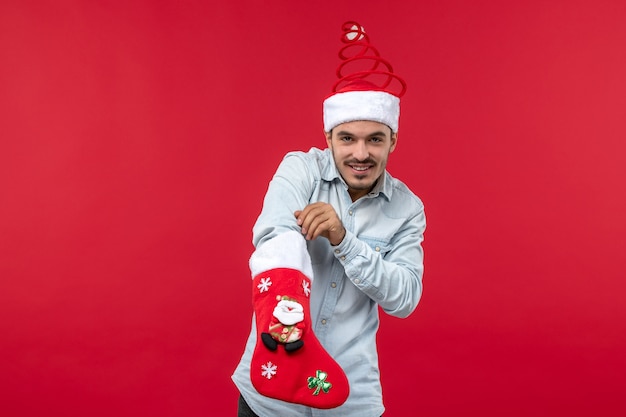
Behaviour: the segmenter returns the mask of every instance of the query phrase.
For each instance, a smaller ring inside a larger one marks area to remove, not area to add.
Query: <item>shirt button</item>
[[[327,321],[326,319],[322,319],[321,321],[322,325],[326,325]]]
[[[332,282],[331,285],[332,288],[336,288],[336,286],[337,286],[335,282]]]
[[[377,252],[380,252],[380,247],[377,246],[375,249]]]
[[[349,215],[353,216],[351,215],[353,215],[353,211],[351,210],[349,210]]]
[[[359,284],[360,283],[360,279],[357,278],[356,280],[355,278],[353,282],[356,284]]]
[[[334,251],[337,255],[338,253],[339,255],[340,251],[339,249],[335,249]]]
[[[345,256],[341,256],[340,260],[341,259],[343,261],[345,261],[346,257]]]

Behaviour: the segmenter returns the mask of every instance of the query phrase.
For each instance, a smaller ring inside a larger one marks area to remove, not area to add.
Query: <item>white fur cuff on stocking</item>
[[[253,278],[260,273],[269,270],[279,268],[286,268],[298,270],[313,281],[313,274],[310,256],[307,250],[306,241],[302,235],[296,231],[288,231],[277,236],[259,246],[252,255],[249,262],[251,273]]]

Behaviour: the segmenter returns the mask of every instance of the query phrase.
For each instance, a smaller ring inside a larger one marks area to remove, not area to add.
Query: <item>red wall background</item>
[[[237,393],[229,378],[241,354],[250,319],[248,258],[252,250],[251,230],[269,179],[285,151],[323,145],[320,103],[334,81],[341,22],[355,19],[364,25],[378,48],[410,85],[403,102],[399,144],[388,169],[411,186],[426,203],[428,221],[423,301],[414,315],[405,320],[383,317],[379,340],[387,416],[622,416],[626,411],[625,219],[626,205],[626,2],[597,0],[505,2],[495,1],[333,1],[3,1],[0,7],[0,403],[4,416],[234,416]]]

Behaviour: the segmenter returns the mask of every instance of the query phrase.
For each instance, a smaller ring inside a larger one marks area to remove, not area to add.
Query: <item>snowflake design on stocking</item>
[[[262,293],[269,290],[269,288],[272,284],[271,279],[271,277],[266,277],[268,278],[261,278],[260,282],[257,286],[258,289],[259,287],[260,293]]]
[[[272,378],[277,372],[277,365],[274,364],[270,361],[269,361],[265,364],[261,365],[262,369],[262,376],[267,378],[268,380]]]
[[[308,297],[310,294],[311,290],[309,284],[310,283],[305,280],[303,280],[302,283],[303,290],[305,295]]]

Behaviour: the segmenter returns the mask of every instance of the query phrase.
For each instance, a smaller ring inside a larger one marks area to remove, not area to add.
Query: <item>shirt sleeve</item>
[[[269,184],[263,203],[262,210],[253,228],[253,243],[255,247],[279,234],[289,230],[301,231],[294,214],[295,210],[300,210],[307,205],[318,181],[314,174],[315,170],[306,160],[302,152],[292,152],[285,156]]]
[[[423,206],[420,204],[418,209],[409,217],[404,225],[394,236],[390,243],[391,249],[384,254],[375,249],[349,231],[342,242],[334,248],[334,255],[344,267],[346,275],[355,286],[380,305],[384,312],[393,316],[404,318],[413,312],[417,306],[422,294],[423,254],[422,242],[426,223]]]

